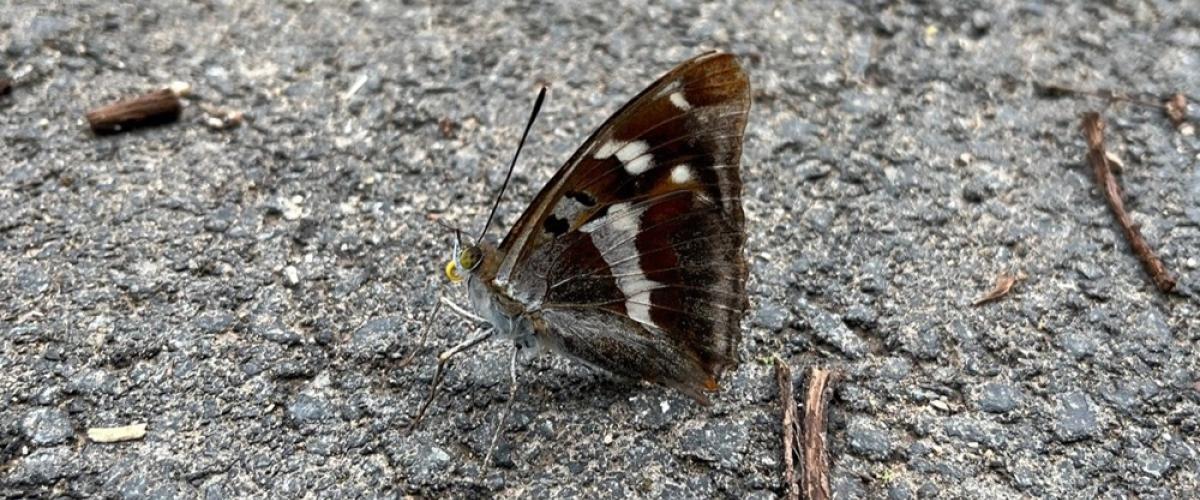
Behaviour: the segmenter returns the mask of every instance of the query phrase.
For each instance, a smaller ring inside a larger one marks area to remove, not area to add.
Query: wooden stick
[[[113,134],[139,127],[164,124],[174,122],[180,117],[182,106],[178,95],[170,89],[161,89],[140,96],[119,101],[87,112],[86,117],[93,132],[99,135]]]
[[[1087,157],[1091,165],[1096,182],[1102,191],[1114,216],[1121,227],[1135,254],[1160,291],[1170,293],[1176,285],[1175,280],[1141,234],[1139,229],[1128,215],[1122,201],[1121,189],[1110,169],[1104,144],[1103,132],[1105,124],[1097,112],[1084,113],[1082,128],[1088,147]]]
[[[814,367],[810,370],[803,424],[803,447],[804,467],[802,481],[804,497],[811,500],[827,500],[831,498],[825,435],[826,421],[825,414],[828,400],[826,390],[833,375],[832,371]]]
[[[798,423],[796,416],[796,403],[793,388],[792,372],[788,364],[780,356],[775,356],[775,375],[779,390],[782,409],[783,451],[784,465],[784,482],[787,500],[800,500],[800,485],[795,476],[795,466],[797,435],[796,430]]]

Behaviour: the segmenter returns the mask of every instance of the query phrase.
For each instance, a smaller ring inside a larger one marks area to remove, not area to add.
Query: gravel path
[[[1200,490],[1200,221],[1200,137],[1178,133],[1156,108],[1045,95],[1036,82],[1162,96],[1177,92],[1200,97],[1200,5],[1196,1],[1042,2],[957,2],[944,6],[878,2],[728,0],[712,6],[600,2],[264,2],[18,2],[0,2],[0,68],[17,83],[0,110],[0,495],[152,498],[429,496],[770,498],[782,495],[779,412],[769,356],[780,353],[801,373],[816,363],[841,369],[829,421],[833,486],[839,498],[1182,498]],[[507,396],[507,345],[493,342],[455,365],[424,426],[405,432],[434,374],[433,354],[467,335],[467,325],[443,315],[414,364],[403,368],[433,307],[450,238],[429,216],[478,229],[541,82],[552,88],[499,218],[505,228],[557,167],[610,112],[671,66],[711,47],[741,54],[756,90],[743,161],[754,311],[746,323],[741,366],[709,409],[667,390],[634,384],[551,357],[522,366],[523,387],[493,465],[480,463]],[[1182,295],[1163,296],[1142,272],[1089,177],[1078,116],[1090,109],[1103,110],[1133,218],[1180,279]],[[176,81],[193,87],[181,123],[112,137],[94,138],[81,119],[85,109]],[[146,422],[144,439],[111,445],[90,442],[87,428]],[[1000,273],[1026,273],[1009,297],[982,307],[970,307]],[[225,132],[205,126],[201,104],[243,111],[247,123]]]

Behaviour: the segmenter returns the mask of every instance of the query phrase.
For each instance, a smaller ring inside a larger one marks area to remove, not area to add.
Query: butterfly
[[[538,346],[617,375],[674,388],[706,405],[723,372],[737,367],[742,318],[747,310],[744,218],[739,163],[751,99],[748,77],[733,54],[708,52],[678,65],[626,104],[593,133],[536,196],[498,246],[479,241],[456,250],[444,269],[451,282],[466,281],[468,296],[477,314],[520,349]]]

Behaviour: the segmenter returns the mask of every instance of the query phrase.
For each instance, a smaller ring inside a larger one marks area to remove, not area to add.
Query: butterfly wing
[[[736,364],[741,320],[748,305],[745,292],[744,223],[739,172],[742,137],[750,105],[749,81],[734,56],[714,51],[684,62],[639,94],[598,129],[546,185],[500,245],[495,285],[539,315],[543,339],[568,355],[607,370],[676,387],[704,401],[703,391],[715,391],[721,371]]]

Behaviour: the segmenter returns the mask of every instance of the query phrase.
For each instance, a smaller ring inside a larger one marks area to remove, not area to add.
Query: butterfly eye
[[[463,270],[470,271],[475,269],[479,264],[482,259],[482,252],[480,248],[476,246],[469,246],[463,250],[458,259],[458,264]]]

